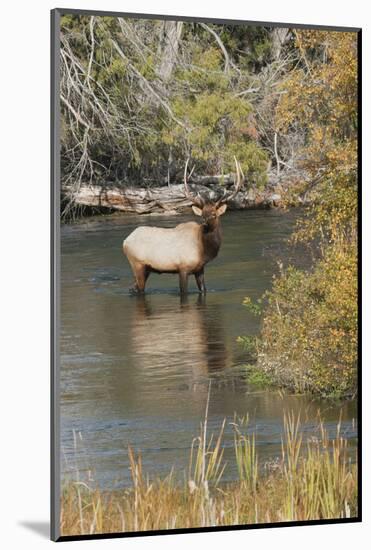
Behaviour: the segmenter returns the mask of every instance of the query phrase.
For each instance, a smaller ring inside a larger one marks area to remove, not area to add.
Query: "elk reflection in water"
[[[189,388],[194,389],[199,382],[203,382],[212,374],[222,372],[231,362],[231,353],[227,348],[224,327],[223,310],[219,304],[207,305],[207,299],[205,295],[192,296],[180,296],[179,304],[170,310],[154,303],[149,295],[139,295],[132,298],[136,301],[131,327],[131,339],[134,363],[137,369],[152,370],[162,370],[178,372],[178,367],[181,363],[188,372]]]

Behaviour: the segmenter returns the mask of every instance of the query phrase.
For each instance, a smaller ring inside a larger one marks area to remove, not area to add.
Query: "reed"
[[[281,457],[275,468],[264,468],[258,457],[257,435],[249,430],[248,416],[239,420],[236,416],[231,424],[234,434],[235,463],[239,479],[232,483],[223,482],[224,463],[223,458],[223,438],[226,424],[224,420],[217,436],[207,436],[207,407],[204,421],[201,425],[199,436],[192,441],[189,464],[185,484],[177,482],[173,471],[164,479],[150,480],[143,472],[141,456],[129,448],[128,453],[133,484],[128,489],[104,491],[80,481],[65,483],[61,498],[61,533],[67,535],[157,530],[243,524],[248,524],[353,517],[357,517],[357,462],[350,459],[346,441],[341,435],[340,421],[336,436],[331,442],[321,420],[315,430],[316,436],[304,441],[299,418],[291,413],[284,415]]]
[[[256,448],[255,434],[250,435],[242,433],[242,429],[247,429],[249,420],[248,416],[238,419],[236,415],[234,421],[232,424],[234,431],[234,444],[236,463],[239,476],[241,483],[245,483],[250,490],[255,493],[257,488],[258,474],[258,462]]]

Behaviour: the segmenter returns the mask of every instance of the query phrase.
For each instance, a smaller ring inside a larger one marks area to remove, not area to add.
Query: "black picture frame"
[[[50,224],[51,238],[51,293],[50,297],[51,305],[51,425],[50,435],[51,473],[51,498],[50,507],[51,539],[58,542],[65,541],[148,536],[188,533],[245,530],[283,527],[354,523],[362,521],[362,359],[361,351],[362,323],[361,313],[362,299],[361,277],[362,255],[362,238],[361,234],[362,222],[362,51],[362,29],[357,27],[345,27],[322,25],[287,23],[194,17],[190,16],[165,15],[61,8],[51,9],[51,137],[50,141],[51,151],[51,220]],[[104,16],[223,24],[251,26],[282,27],[350,32],[357,33],[358,59],[358,204],[358,310],[359,314],[358,333],[359,356],[357,418],[358,426],[358,517],[317,520],[226,526],[176,529],[149,531],[65,536],[61,536],[59,524],[60,510],[60,432],[59,368],[60,288],[60,119],[59,86],[60,18],[66,14],[88,16]]]

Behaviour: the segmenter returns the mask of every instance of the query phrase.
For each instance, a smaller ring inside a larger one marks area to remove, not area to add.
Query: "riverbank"
[[[143,472],[141,457],[129,449],[132,487],[124,490],[102,491],[81,481],[70,482],[63,487],[61,499],[61,532],[63,536],[83,534],[144,531],[281,522],[357,517],[357,459],[350,459],[346,441],[341,435],[341,426],[339,421],[336,437],[331,442],[321,421],[314,428],[311,436],[304,440],[299,419],[290,414],[285,416],[281,456],[276,462],[261,463],[257,455],[256,434],[248,431],[248,419],[236,418],[233,424],[235,459],[239,480],[228,484],[223,483],[223,445],[224,421],[217,437],[207,437],[207,420],[203,423],[199,436],[192,441],[188,473],[184,473],[184,484],[176,483],[173,469],[166,478],[151,481]]]

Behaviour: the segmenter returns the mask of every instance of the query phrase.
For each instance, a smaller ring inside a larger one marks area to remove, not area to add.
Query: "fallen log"
[[[185,197],[183,184],[175,184],[170,186],[152,187],[148,188],[87,185],[82,185],[76,193],[71,190],[65,190],[65,197],[79,205],[94,207],[102,207],[139,214],[157,213],[170,214],[181,212],[191,206],[191,201]],[[254,188],[240,191],[231,202],[229,206],[231,209],[262,208],[277,205],[281,200],[281,195],[271,190],[265,190],[261,191]],[[214,185],[211,189],[201,184],[193,184],[189,186],[193,193],[214,199],[221,197],[226,186]]]

